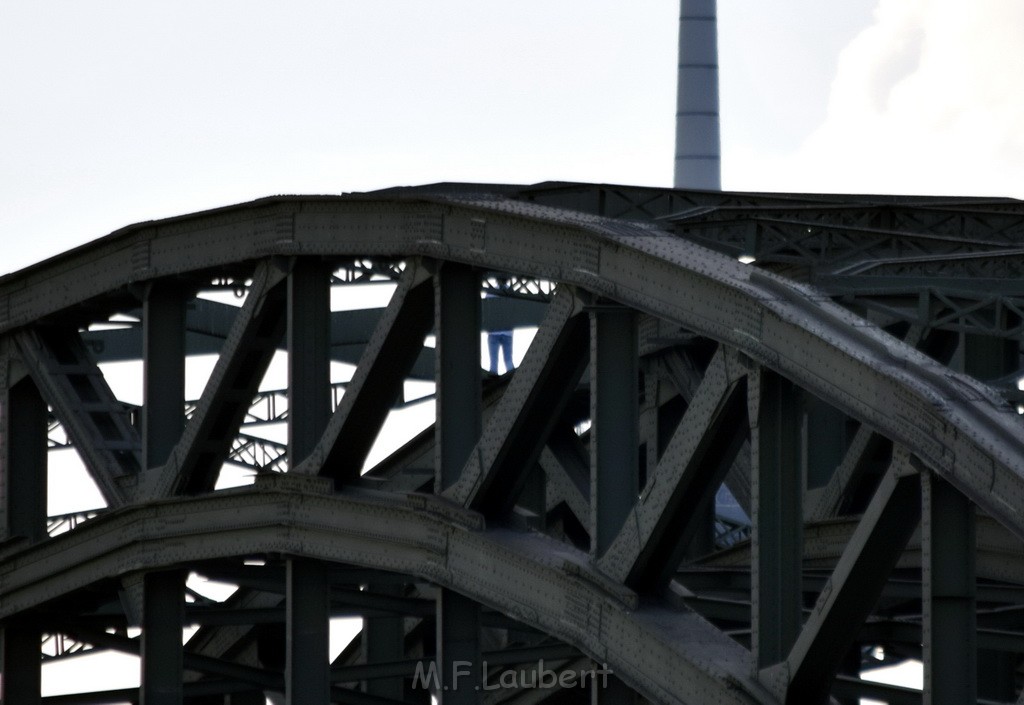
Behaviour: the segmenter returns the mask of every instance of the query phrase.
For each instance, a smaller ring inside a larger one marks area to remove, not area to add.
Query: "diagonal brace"
[[[659,365],[663,373],[670,381],[687,404],[690,404],[702,380],[701,372],[682,348],[677,347],[659,359]],[[751,451],[748,439],[744,439],[739,452],[735,456],[732,466],[727,473],[724,482],[745,512],[751,513]],[[730,353],[729,360],[737,359],[735,353]]]
[[[227,458],[239,427],[284,333],[286,293],[284,286],[279,286],[288,274],[270,262],[262,262],[256,270],[247,300],[239,312],[194,414],[164,466],[144,473],[138,491],[141,499],[152,499],[171,496],[182,492],[193,494],[211,490],[223,463]]]
[[[401,393],[404,382],[423,348],[423,341],[433,326],[434,292],[431,277],[424,266],[410,260],[388,305],[380,319],[361,357],[356,370],[320,441],[304,462],[295,467],[294,472],[309,474],[320,474],[333,478],[338,485],[357,479],[375,440],[394,403]]]
[[[587,358],[588,323],[571,291],[561,288],[555,296],[530,348],[487,424],[482,437],[464,467],[457,483],[445,492],[452,500],[475,509],[503,513],[511,508],[530,468],[536,464],[548,438],[585,369]]]
[[[807,518],[811,521],[820,521],[840,515],[844,512],[857,483],[864,474],[872,459],[888,452],[886,446],[891,445],[890,441],[867,426],[862,424],[855,433],[842,459],[826,485],[817,492],[817,499]],[[904,342],[917,348],[945,364],[955,351],[955,346],[950,346],[949,336],[942,331],[931,331],[919,325],[913,325],[902,338]]]
[[[52,407],[108,504],[113,507],[121,506],[126,502],[125,491],[117,478],[137,475],[141,465],[141,439],[132,424],[128,407],[117,399],[75,330],[25,330],[16,334],[16,341],[22,357],[42,394]]]
[[[564,500],[581,525],[586,526],[589,517],[590,479],[586,451],[570,429],[560,433],[556,428],[541,454],[538,461],[545,474],[549,493]]]
[[[907,452],[897,449],[894,459],[857,527],[788,656],[786,663],[790,675],[785,703],[827,703],[834,674],[881,594],[891,572],[920,521],[921,513],[920,481]]]
[[[615,580],[625,582],[634,587],[655,585],[667,580],[693,535],[697,518],[713,499],[718,487],[746,437],[744,369],[720,347],[712,360],[683,417],[673,434],[646,489],[635,505],[623,528],[598,563],[600,569]]]

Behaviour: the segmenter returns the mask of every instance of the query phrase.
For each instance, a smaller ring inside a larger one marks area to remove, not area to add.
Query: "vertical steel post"
[[[476,705],[482,702],[482,693],[479,688],[482,676],[481,652],[479,639],[480,625],[480,614],[479,605],[470,599],[450,590],[444,589],[439,593],[437,610],[438,614],[437,655],[442,692],[438,694],[440,705]]]
[[[1020,340],[964,333],[964,371],[981,380],[999,379],[1018,371],[1020,367]],[[977,670],[978,696],[995,700],[1013,700],[1015,693],[1015,683],[1016,657],[1008,653],[979,649]],[[1010,326],[1017,321],[1009,321],[1010,314],[1004,313],[1004,324]]]
[[[286,665],[285,680],[287,705],[327,705],[330,700],[329,609],[329,588],[325,566],[321,562],[296,557],[287,562],[286,593]]]
[[[288,278],[287,327],[289,383],[288,449],[289,467],[294,468],[314,450],[326,427],[330,414],[329,334],[330,330],[330,270],[323,262],[310,258],[296,258]],[[329,588],[325,565],[309,559],[295,558],[287,561],[286,577],[285,676],[286,699],[287,705],[326,705],[329,701],[330,684],[329,665]]]
[[[716,0],[680,0],[679,48],[674,187],[679,188],[719,190],[721,186],[718,55],[717,40],[717,13]]]
[[[437,389],[435,487],[440,492],[454,484],[480,437],[481,428],[480,303],[480,277],[478,272],[467,266],[445,262],[435,280],[435,321],[437,338],[436,359],[436,377]],[[443,690],[438,695],[442,705],[465,705],[480,703],[481,666],[479,636],[480,626],[479,604],[455,592],[442,588],[437,601],[437,663]]]
[[[19,624],[5,624],[2,633],[2,663],[0,701],[20,705],[41,705],[41,630],[27,625]]]
[[[162,466],[180,438],[184,427],[185,377],[185,303],[183,295],[176,286],[159,282],[152,285],[145,294],[143,309],[143,358],[144,366],[143,399],[143,450],[145,469]]]
[[[47,537],[47,446],[48,412],[47,406],[33,380],[25,378],[13,385],[5,394],[3,413],[3,429],[6,448],[3,477],[5,485],[5,509],[7,517],[7,536],[23,536],[32,541],[39,541]]]
[[[798,392],[788,380],[764,367],[751,375],[749,387],[749,416],[751,423],[753,539],[752,574],[752,647],[757,668],[765,668],[786,658],[800,631],[802,615],[802,576],[803,480],[800,462],[801,418]]]
[[[638,498],[639,453],[638,422],[639,414],[638,335],[636,314],[630,309],[615,305],[600,305],[591,310],[591,553],[596,557],[601,556],[613,541]]]
[[[843,459],[847,445],[846,438],[846,417],[832,406],[809,394],[804,394],[804,429],[805,439],[802,444],[806,451],[806,461],[807,487],[811,489],[825,486]]]
[[[145,574],[143,581],[143,596],[140,705],[181,705],[183,698],[183,661],[182,632],[184,616],[184,590],[185,574],[180,571],[162,571]]]
[[[287,329],[289,382],[288,451],[289,467],[294,468],[312,452],[326,427],[330,414],[330,371],[329,367],[330,299],[330,269],[321,262],[308,258],[297,258],[288,279]]]
[[[366,660],[367,664],[391,663],[405,659],[405,639],[404,618],[399,615],[393,616],[363,618],[363,635]],[[371,695],[400,701],[404,699],[404,680],[400,677],[374,679],[366,681],[366,693]],[[375,592],[388,595],[401,596],[404,592],[401,585],[379,584],[370,588]]]
[[[987,381],[1002,378],[1018,371],[1020,364],[1020,340],[972,334],[963,334],[963,361],[964,371],[978,379]],[[979,697],[995,700],[1012,701],[1015,695],[1016,656],[1007,652],[978,649],[976,681]],[[1016,321],[1007,320],[1010,314],[1003,312],[1003,324],[1008,325]]]
[[[468,266],[445,262],[436,278],[435,307],[437,384],[436,395],[436,469],[436,489],[440,492],[454,484],[480,436],[481,429],[480,304],[480,274]]]
[[[930,472],[922,472],[922,565],[923,593],[924,705],[948,705],[977,702],[975,567],[975,510],[970,501],[945,481]]]
[[[0,425],[0,447],[4,451],[0,459],[0,476],[3,486],[5,524],[3,528],[5,538],[20,536],[36,542],[47,537],[47,435],[48,415],[47,406],[33,381],[27,377],[8,387],[7,359],[1,359],[4,369],[0,370]],[[37,705],[41,702],[41,629],[19,622],[3,624],[0,664],[0,700],[5,703]]]

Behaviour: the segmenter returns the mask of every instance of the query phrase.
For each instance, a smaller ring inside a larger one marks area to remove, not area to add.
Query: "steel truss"
[[[0,431],[2,694],[5,703],[263,703],[268,694],[296,704],[465,703],[851,703],[868,696],[896,703],[1021,702],[1024,643],[1024,441],[1009,382],[1019,376],[1020,255],[1024,250],[1024,203],[1007,200],[721,194],[576,184],[524,186],[445,185],[333,197],[279,197],[129,228],[0,281]],[[109,649],[141,655],[141,688],[42,698],[41,662],[89,649]],[[73,447],[104,497],[106,508],[59,517],[46,516],[48,446]],[[363,472],[373,442],[412,378],[433,381],[436,424]],[[498,378],[480,371],[480,331],[535,324],[538,330],[520,368]],[[396,282],[383,310],[331,312],[331,288],[382,280]],[[925,692],[864,681],[863,669],[908,658],[925,662]],[[120,402],[102,371],[105,361],[142,360],[143,405]],[[201,399],[186,404],[184,359],[199,352],[219,355]],[[264,468],[252,486],[215,490],[223,465],[247,458]],[[335,617],[361,617],[360,635],[330,662],[328,623]],[[287,438],[256,460],[250,423],[287,423]],[[260,392],[263,375],[279,350],[287,351],[290,384],[283,392]],[[204,599],[190,584],[193,574],[238,586],[225,600]],[[214,288],[236,291],[242,306],[220,306],[196,295]],[[331,359],[356,365],[340,396],[330,377]],[[182,647],[184,626],[198,627]]]

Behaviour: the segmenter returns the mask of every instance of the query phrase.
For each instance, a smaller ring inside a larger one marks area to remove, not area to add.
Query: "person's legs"
[[[506,372],[513,370],[514,366],[512,356],[512,346],[513,336],[511,331],[509,331],[504,333],[501,340],[501,344]]]
[[[490,332],[487,337],[489,357],[489,370],[491,374],[497,374],[498,362],[498,350],[500,343],[500,333]]]

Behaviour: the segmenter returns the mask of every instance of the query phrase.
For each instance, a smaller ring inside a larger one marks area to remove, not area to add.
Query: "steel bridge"
[[[472,703],[846,704],[863,697],[896,703],[1024,703],[1024,426],[1017,410],[1024,308],[1024,202],[1006,199],[750,194],[548,182],[533,186],[447,184],[327,197],[277,197],[130,227],[0,280],[0,304],[2,696],[6,705],[127,703],[211,705],[306,704]],[[41,663],[100,649],[140,655],[140,688],[41,697]],[[48,456],[74,448],[106,504],[69,516],[48,517]],[[380,461],[366,461],[388,417],[412,402],[408,380],[426,380],[437,421]],[[481,371],[481,331],[537,327],[520,367],[499,377]],[[120,401],[103,370],[121,360],[141,361],[142,405]],[[873,668],[908,659],[924,661],[924,691],[864,679]],[[386,308],[349,310],[335,302],[368,281],[394,288]],[[185,399],[186,357],[218,355],[200,399]],[[332,660],[328,624],[336,617],[361,617],[361,633]],[[274,356],[287,358],[287,388],[260,387]],[[221,489],[217,480],[233,465],[255,470],[253,484]],[[229,597],[214,600],[195,588],[197,575],[234,586]],[[235,291],[241,305],[220,302],[217,291]],[[332,375],[338,361],[352,364],[351,377]],[[262,432],[286,424],[286,442]]]

